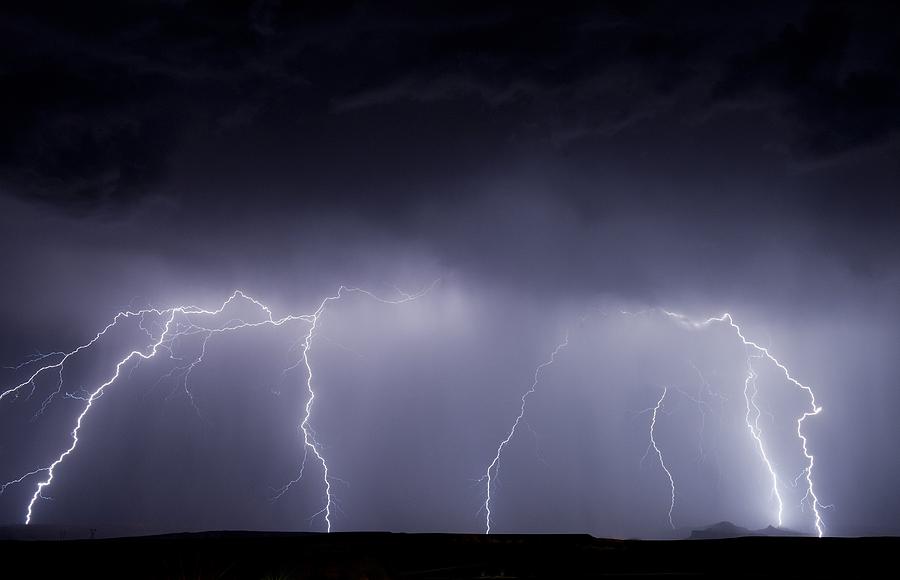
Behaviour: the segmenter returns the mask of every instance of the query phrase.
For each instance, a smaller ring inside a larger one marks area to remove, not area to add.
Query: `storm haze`
[[[0,25],[0,246],[4,267],[0,318],[3,391],[24,382],[39,366],[14,367],[38,353],[67,352],[90,340],[121,311],[194,305],[214,311],[238,290],[270,307],[274,316],[311,315],[342,286],[360,289],[326,305],[307,344],[315,398],[308,425],[330,470],[333,530],[485,531],[486,474],[543,362],[526,410],[491,477],[492,532],[583,532],[610,537],[669,537],[670,483],[649,443],[652,410],[664,394],[653,433],[677,489],[672,518],[679,531],[726,519],[749,529],[777,525],[771,478],[747,423],[748,362],[757,380],[760,436],[777,476],[786,528],[816,533],[796,420],[811,409],[809,396],[722,321],[695,327],[667,311],[700,322],[729,312],[748,340],[768,349],[814,396],[823,411],[802,421],[826,535],[900,534],[897,355],[900,342],[900,44],[898,8],[886,3],[600,3],[553,10],[488,4],[467,10],[448,4],[305,6],[260,2],[99,3],[92,9],[38,2],[3,7]],[[215,529],[323,531],[324,468],[305,444],[301,424],[309,396],[303,344],[311,325],[307,319],[211,335],[185,333],[151,359],[128,363],[84,419],[78,444],[34,503],[34,523],[169,531]],[[114,375],[118,361],[165,331],[164,316],[118,323],[97,345],[66,361],[61,392],[40,412],[60,376],[52,369],[0,401],[0,481],[9,482],[49,465],[70,445],[72,428],[90,393]],[[21,524],[44,471],[5,487],[0,495],[0,523]],[[202,324],[261,320],[265,312],[241,297]],[[186,381],[183,367],[204,353]]]

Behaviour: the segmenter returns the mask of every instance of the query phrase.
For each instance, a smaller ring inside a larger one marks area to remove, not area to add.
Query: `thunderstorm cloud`
[[[568,333],[569,344],[543,372],[522,425],[504,453],[492,513],[497,530],[581,532],[622,537],[668,534],[668,481],[647,449],[652,408],[667,388],[655,435],[679,490],[673,520],[687,528],[727,519],[750,528],[772,524],[771,482],[745,425],[747,350],[726,324],[694,329],[663,314],[665,308],[701,320],[727,312],[815,392],[824,411],[806,422],[828,533],[899,533],[900,519],[896,364],[900,330],[900,9],[892,3],[811,2],[578,4],[554,11],[489,3],[472,9],[446,3],[296,4],[261,0],[253,2],[73,3],[13,2],[0,13],[0,240],[5,275],[0,306],[0,362],[7,365],[86,342],[120,310],[194,304],[214,309],[237,288],[263,301],[278,315],[311,312],[343,283],[393,299],[437,284],[417,301],[390,305],[355,294],[327,308],[310,354],[318,394],[312,424],[334,475],[335,529],[483,531],[486,470],[513,422],[536,369]],[[35,510],[38,522],[148,530],[219,528],[321,529],[321,474],[313,461],[301,485],[273,502],[278,488],[295,476],[304,451],[297,428],[306,399],[301,323],[213,337],[191,378],[196,406],[171,371],[174,355],[197,356],[200,336],[187,336],[164,355],[128,371],[92,408],[78,452],[67,459]],[[54,374],[0,403],[0,480],[9,481],[52,460],[65,447],[84,394],[108,378],[117,361],[148,337],[130,325],[66,367],[65,392],[40,415],[34,415],[57,385]],[[759,389],[760,423],[781,478],[790,526],[810,532],[809,506],[795,480],[805,467],[793,423],[810,402],[770,364],[753,358]],[[18,523],[34,489],[31,479],[0,493],[0,523]],[[245,321],[260,312],[242,303],[226,314]],[[2,387],[18,384],[22,370],[4,369]]]

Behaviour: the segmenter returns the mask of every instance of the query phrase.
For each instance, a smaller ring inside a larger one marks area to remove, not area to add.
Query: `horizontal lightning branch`
[[[0,392],[0,401],[7,398],[18,398],[25,389],[35,389],[37,380],[45,373],[55,371],[58,377],[57,390],[42,403],[41,412],[62,391],[64,366],[68,361],[95,345],[115,327],[130,319],[138,320],[138,326],[147,335],[149,342],[145,347],[133,350],[117,362],[110,377],[101,384],[83,395],[66,395],[84,401],[84,405],[75,422],[69,445],[50,463],[21,475],[0,485],[0,494],[10,486],[20,484],[32,477],[41,476],[27,505],[24,523],[31,524],[38,500],[44,497],[43,492],[53,483],[57,469],[78,447],[81,428],[95,402],[120,378],[124,368],[130,364],[153,358],[161,351],[173,352],[175,341],[185,336],[203,335],[201,354],[189,365],[182,367],[185,390],[196,410],[196,405],[187,383],[191,372],[203,361],[211,336],[242,330],[267,326],[278,327],[291,322],[304,322],[308,326],[304,337],[301,361],[307,372],[306,386],[308,396],[299,428],[303,435],[304,459],[298,477],[285,487],[284,491],[302,475],[305,459],[310,452],[322,465],[325,494],[325,505],[319,513],[325,515],[326,530],[330,532],[333,503],[328,465],[314,436],[310,424],[315,397],[312,368],[309,357],[315,333],[328,304],[339,300],[347,294],[360,294],[384,304],[402,304],[419,298],[435,287],[439,280],[435,280],[430,286],[420,292],[413,294],[398,291],[400,299],[386,299],[361,288],[341,286],[334,295],[326,297],[312,314],[291,314],[276,319],[268,306],[239,290],[234,292],[217,309],[206,309],[193,306],[182,306],[166,309],[149,308],[141,310],[120,312],[99,332],[88,341],[70,351],[36,355],[13,369],[18,370],[34,365],[41,365],[27,376],[25,380]],[[198,323],[197,318],[215,318],[240,299],[258,309],[261,317],[254,321],[232,319],[219,326],[205,326]],[[148,319],[156,322],[160,330],[157,337],[147,323]]]
[[[289,323],[299,323],[306,328],[295,344],[299,359],[283,371],[283,376],[299,367],[305,373],[306,399],[298,426],[303,450],[296,476],[276,491],[274,499],[280,498],[302,479],[310,459],[322,466],[323,506],[313,517],[323,516],[325,530],[331,532],[336,506],[332,491],[333,476],[311,423],[317,395],[310,357],[327,308],[350,294],[359,294],[382,304],[399,305],[418,299],[436,286],[437,280],[421,292],[410,294],[397,290],[398,298],[388,299],[357,287],[340,286],[334,294],[324,298],[313,312],[275,317],[268,306],[239,290],[234,292],[217,308],[207,309],[194,306],[181,306],[165,309],[152,308],[122,311],[86,342],[67,352],[37,353],[11,370],[25,372],[24,380],[0,392],[0,401],[31,397],[44,374],[54,377],[55,389],[44,399],[36,416],[41,414],[58,396],[81,401],[83,405],[70,434],[70,441],[53,460],[0,484],[0,495],[9,487],[37,480],[25,510],[25,524],[32,523],[36,506],[56,479],[59,466],[75,452],[80,442],[81,429],[96,401],[114,384],[123,380],[122,371],[133,372],[140,363],[165,352],[177,364],[165,377],[175,376],[199,415],[199,409],[189,385],[190,375],[204,360],[213,338],[223,334],[259,327],[280,327]],[[814,487],[815,458],[810,451],[804,429],[805,421],[822,411],[811,388],[797,380],[768,349],[748,339],[729,313],[695,322],[682,314],[661,310],[666,316],[692,329],[705,328],[715,323],[727,324],[747,351],[747,374],[744,383],[745,423],[772,481],[771,493],[777,504],[777,523],[783,525],[783,505],[778,474],[767,453],[760,424],[759,392],[754,360],[769,362],[779,369],[787,381],[807,395],[811,406],[796,419],[796,432],[807,464],[793,483],[806,482],[803,502],[811,506],[816,532],[820,538],[825,532],[820,510],[826,507],[820,503]],[[89,350],[116,328],[128,321],[135,321],[147,341],[118,360],[108,378],[92,389],[80,389],[73,393],[64,391],[65,368],[68,362]],[[548,358],[534,369],[532,384],[521,396],[518,412],[479,481],[485,484],[485,534],[492,531],[493,499],[504,451],[510,445],[525,417],[530,396],[537,391],[545,369],[556,362],[560,352],[569,346],[569,331]],[[657,443],[656,434],[657,419],[668,392],[667,386],[651,411],[650,442],[670,483],[669,524],[674,528],[673,513],[676,497],[675,482]],[[698,405],[701,417],[699,458],[703,457],[703,431],[709,404],[704,398],[711,390],[699,370],[694,365],[703,385],[696,397],[678,388],[674,388]],[[221,322],[223,312],[238,302],[251,306],[256,312],[251,319],[234,318]],[[199,354],[191,358],[180,357],[178,341],[190,337],[200,341]],[[644,315],[651,310],[635,314],[622,312],[626,316]]]

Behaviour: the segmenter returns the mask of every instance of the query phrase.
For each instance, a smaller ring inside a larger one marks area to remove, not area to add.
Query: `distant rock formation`
[[[752,530],[738,526],[731,522],[726,521],[722,521],[704,528],[693,530],[687,539],[712,539],[735,538],[750,536],[802,536],[805,534],[785,528],[779,528],[770,525],[764,529]]]

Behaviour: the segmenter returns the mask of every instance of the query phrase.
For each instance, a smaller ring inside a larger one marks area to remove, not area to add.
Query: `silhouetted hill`
[[[303,534],[246,532],[217,532],[98,540],[40,541],[0,541],[4,570],[29,570],[29,576],[45,578],[80,577],[130,579],[203,578],[234,579],[257,578],[331,578],[408,579],[527,578],[666,577],[677,575],[724,577],[787,576],[876,576],[889,569],[900,546],[899,538],[830,538],[749,536],[733,539],[709,539],[701,541],[655,541],[598,539],[587,535],[487,535],[357,533]]]
[[[147,536],[153,534],[160,534],[162,530],[124,526],[100,526],[96,527],[36,524],[27,525],[21,524],[0,526],[0,540],[58,541],[63,540],[80,540],[129,537],[136,536]]]
[[[765,528],[756,530],[752,530],[739,526],[727,521],[723,521],[703,528],[691,531],[688,539],[716,539],[737,538],[751,536],[804,536],[805,534],[785,528],[778,528],[770,525]]]

